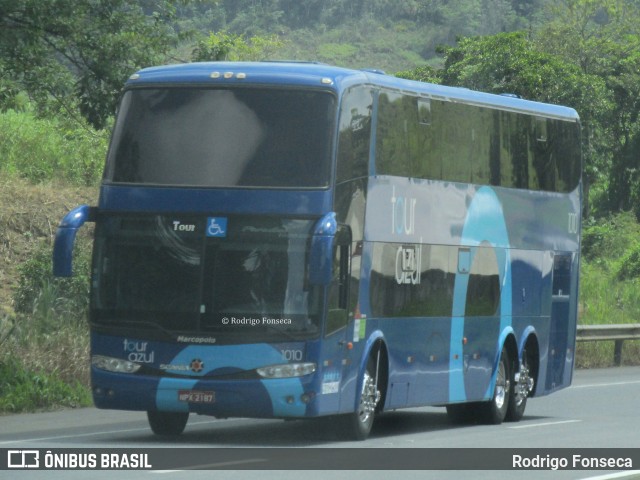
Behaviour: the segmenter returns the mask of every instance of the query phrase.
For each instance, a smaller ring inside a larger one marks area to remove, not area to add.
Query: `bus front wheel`
[[[377,376],[376,372],[377,368],[371,358],[363,374],[362,383],[357,408],[355,412],[341,416],[341,421],[343,429],[343,433],[346,438],[354,440],[365,440],[368,436],[372,428],[374,420],[376,408],[381,398],[381,393],[377,384]]]
[[[147,416],[152,432],[158,435],[176,436],[181,434],[185,428],[188,420],[189,412],[172,412],[152,411],[148,411]]]

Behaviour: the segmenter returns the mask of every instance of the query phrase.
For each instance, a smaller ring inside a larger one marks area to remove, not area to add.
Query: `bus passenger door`
[[[545,387],[547,391],[553,390],[563,385],[569,335],[570,312],[573,293],[571,287],[571,271],[573,260],[572,254],[568,253],[554,254],[552,276],[552,292],[549,343],[549,352]]]
[[[339,411],[341,391],[343,383],[348,349],[347,328],[349,317],[349,289],[351,262],[351,235],[348,227],[341,226],[336,236],[333,251],[333,258],[332,279],[327,289],[326,322],[322,347],[321,378],[322,412],[333,413]]]

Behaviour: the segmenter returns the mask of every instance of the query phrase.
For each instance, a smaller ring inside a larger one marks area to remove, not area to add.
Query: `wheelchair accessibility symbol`
[[[207,222],[207,226],[206,233],[207,237],[227,237],[227,217],[209,217]]]

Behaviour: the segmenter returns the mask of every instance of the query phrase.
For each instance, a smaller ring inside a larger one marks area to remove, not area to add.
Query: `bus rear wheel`
[[[498,370],[492,399],[488,401],[463,403],[446,405],[447,414],[450,420],[454,423],[470,423],[475,422],[489,424],[500,424],[506,419],[511,407],[513,396],[514,375],[510,356],[506,348],[502,350],[498,366]]]
[[[522,362],[518,373],[514,375],[514,384],[511,392],[511,396],[507,413],[505,420],[517,422],[523,417],[525,410],[528,396],[533,390],[535,382],[531,371],[533,360],[526,349],[522,353]]]
[[[152,431],[157,435],[176,436],[181,434],[185,428],[188,420],[189,412],[173,412],[151,411],[147,412],[148,421]]]
[[[500,424],[505,420],[512,395],[513,375],[512,363],[507,349],[503,348],[499,361],[495,387],[492,399],[490,401],[479,404],[480,416],[482,421],[491,424]]]

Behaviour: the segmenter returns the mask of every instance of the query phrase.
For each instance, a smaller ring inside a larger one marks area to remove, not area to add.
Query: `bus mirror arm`
[[[333,246],[335,237],[338,230],[338,226],[334,212],[330,212],[321,218],[314,227],[310,245],[309,266],[309,283],[317,285],[329,285],[332,279]]]
[[[68,213],[63,219],[59,225],[56,234],[53,251],[53,275],[57,277],[72,277],[72,266],[73,252],[77,231],[87,222],[91,222],[95,221],[96,211],[96,207],[90,207],[87,205],[81,205]]]

